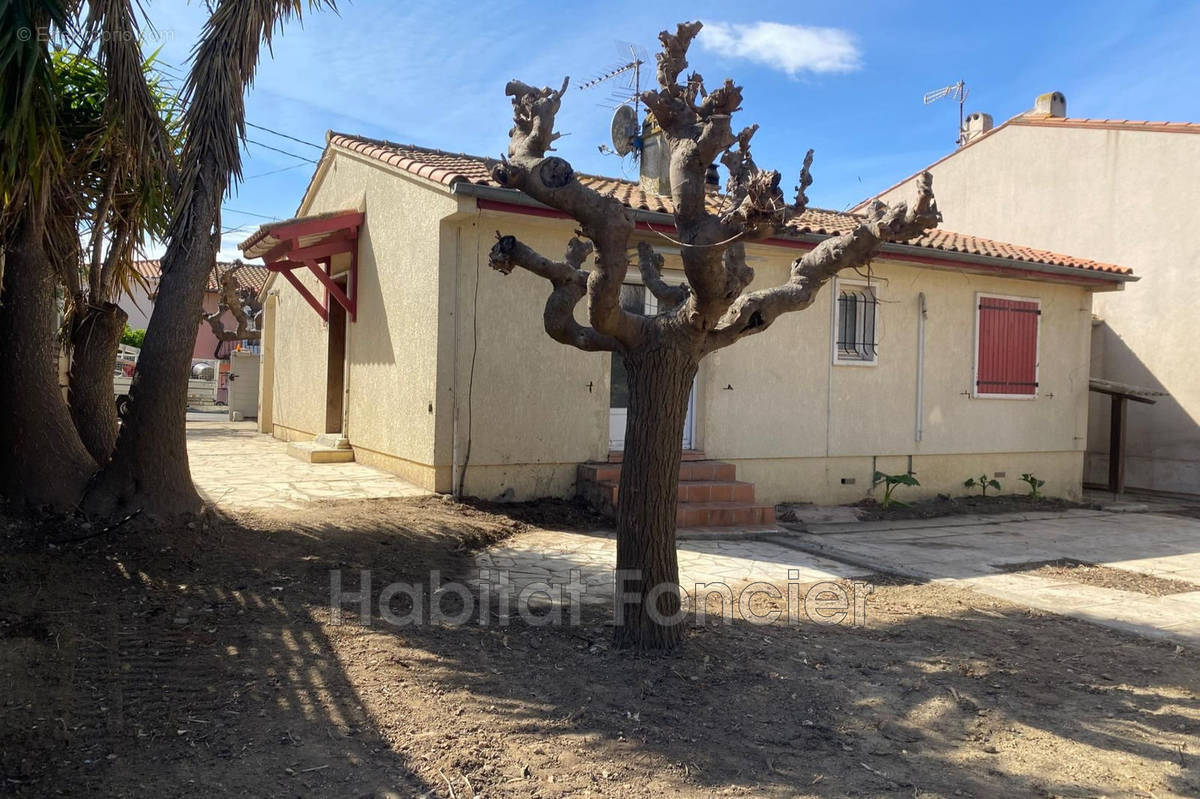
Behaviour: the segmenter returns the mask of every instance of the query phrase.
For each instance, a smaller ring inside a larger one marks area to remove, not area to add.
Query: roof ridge
[[[343,139],[353,140],[381,147],[421,152],[436,155],[472,159],[486,164],[493,163],[500,163],[501,159],[464,152],[456,152],[423,146],[335,131],[330,131],[330,137],[339,137]],[[575,171],[579,176],[618,183],[626,186],[635,187],[640,186],[639,181],[581,171]],[[815,212],[835,214],[849,217],[862,218],[863,214],[807,205],[806,210]]]
[[[497,186],[486,166],[498,160],[473,155],[330,131],[329,143],[383,162],[406,172],[444,186],[452,186],[459,181]],[[1128,268],[1023,245],[935,228],[906,242],[912,246],[933,250],[996,258],[1016,263],[1039,263],[1113,275],[1132,274]],[[672,208],[671,198],[644,191],[636,181],[580,173],[581,180],[603,195],[611,196],[631,208],[669,214]],[[836,235],[853,227],[864,215],[857,212],[807,207],[805,213],[791,221],[781,236]],[[970,143],[984,139],[1020,118],[1015,117]]]

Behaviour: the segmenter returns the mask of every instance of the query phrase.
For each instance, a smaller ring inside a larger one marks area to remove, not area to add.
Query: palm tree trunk
[[[0,374],[5,384],[0,395],[0,494],[15,505],[49,506],[62,511],[75,506],[90,475],[97,466],[77,435],[59,386],[56,367],[57,341],[56,275],[44,245],[44,210],[33,208],[28,211],[5,248],[0,303]]]
[[[618,491],[615,638],[618,647],[646,650],[670,649],[681,641],[684,627],[680,609],[678,566],[675,543],[677,498],[683,434],[691,388],[699,362],[688,353],[664,344],[625,356],[630,392],[625,444]]]
[[[152,515],[168,517],[199,512],[203,505],[191,479],[186,443],[187,385],[203,300],[203,290],[215,260],[218,239],[211,232],[223,186],[212,167],[207,167],[197,178],[187,223],[177,230],[162,261],[162,275],[130,393],[130,413],[121,426],[112,458],[103,468],[87,494],[85,510],[104,516],[141,509]]]
[[[72,355],[68,398],[71,415],[82,442],[97,463],[104,464],[109,460],[118,437],[118,426],[113,387],[113,370],[123,331],[128,317],[127,313],[114,303],[104,303],[103,307],[86,306],[72,331]]]

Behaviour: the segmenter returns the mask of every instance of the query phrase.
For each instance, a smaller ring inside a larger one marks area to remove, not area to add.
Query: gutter
[[[1091,281],[1123,283],[1136,281],[1141,278],[1135,275],[1085,270],[1079,268],[999,257],[943,250],[911,244],[886,242],[882,246],[879,252],[910,259],[943,261],[961,264],[975,264],[1003,270],[1020,270]],[[477,184],[464,180],[459,180],[450,186],[452,195],[466,196],[544,211],[556,211],[516,190]],[[650,224],[674,225],[675,219],[670,213],[633,208],[634,221]],[[833,236],[803,232],[786,239],[767,239],[757,243],[770,245],[774,241],[792,243],[801,242],[814,247]]]

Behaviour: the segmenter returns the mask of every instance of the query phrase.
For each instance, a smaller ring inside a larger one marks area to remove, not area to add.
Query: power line
[[[313,164],[318,164],[317,160],[304,157],[291,152],[262,143],[258,141],[246,138],[246,142],[249,144],[253,144],[306,162]]]
[[[249,212],[237,209],[226,207],[222,208],[222,212],[235,213],[265,219],[272,221],[279,221],[279,217],[271,216],[253,212]]]
[[[253,123],[245,122],[248,127],[264,131],[314,148],[319,150],[324,151],[324,147],[320,145],[289,135],[270,128]]]
[[[305,167],[307,164],[300,163],[287,167],[245,177],[244,180],[248,180],[277,174],[283,172]]]

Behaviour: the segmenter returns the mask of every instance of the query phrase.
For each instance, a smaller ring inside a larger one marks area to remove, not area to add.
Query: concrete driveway
[[[820,532],[791,533],[790,543],[812,553],[862,566],[925,580],[944,581],[1033,608],[1080,618],[1136,633],[1200,646],[1200,519],[1165,513],[1113,513],[1078,510],[1035,518],[1020,515],[920,521],[822,525]],[[1194,590],[1159,596],[1013,572],[1009,565],[1068,559],[1179,581],[1194,586]]]
[[[356,463],[309,463],[287,456],[285,443],[257,431],[255,422],[231,422],[222,414],[188,412],[187,432],[189,460],[193,480],[204,499],[220,508],[239,512],[301,509],[310,503],[319,501],[420,496],[432,493],[391,474]]]

